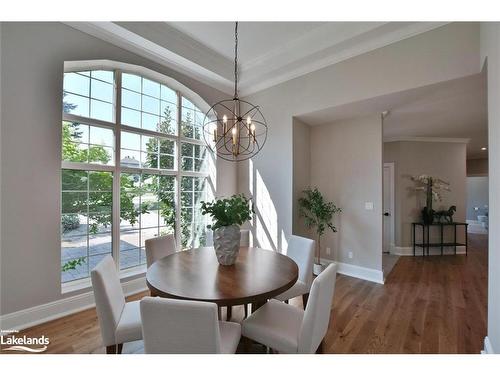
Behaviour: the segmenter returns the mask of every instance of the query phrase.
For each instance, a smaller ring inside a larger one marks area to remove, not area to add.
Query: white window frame
[[[191,171],[182,171],[182,142],[206,146],[205,141],[182,136],[181,128],[182,112],[182,96],[196,105],[201,111],[206,112],[209,107],[199,96],[176,81],[170,78],[142,67],[103,60],[95,62],[72,62],[65,64],[65,73],[95,70],[108,70],[114,72],[114,123],[67,113],[62,112],[62,121],[77,122],[92,126],[111,129],[114,131],[114,165],[107,165],[62,161],[60,169],[68,169],[90,171],[105,171],[113,173],[112,226],[112,255],[121,278],[139,274],[146,272],[146,266],[142,265],[120,270],[120,179],[121,173],[147,173],[152,174],[174,176],[176,180],[175,189],[175,203],[176,215],[175,228],[177,251],[182,250],[181,233],[181,179],[186,176],[207,178],[208,185],[215,193],[216,185],[215,176],[211,175],[210,170],[197,172]],[[173,135],[121,124],[121,82],[123,73],[134,74],[160,83],[175,91],[177,96],[177,134]],[[176,170],[166,170],[146,168],[122,167],[120,163],[121,157],[121,131],[173,140],[175,145]],[[61,283],[63,293],[90,286],[90,279],[86,278]],[[217,160],[213,159],[214,167]]]

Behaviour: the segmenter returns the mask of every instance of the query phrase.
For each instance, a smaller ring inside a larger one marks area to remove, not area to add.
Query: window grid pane
[[[110,187],[112,187],[113,174],[109,172],[86,171],[67,169],[62,169],[62,175],[61,238],[61,280],[65,282],[89,277],[89,271],[92,267],[92,261],[99,257],[112,253],[111,216],[112,194]]]
[[[206,173],[209,159],[207,149],[202,145],[159,137],[153,137],[143,134],[138,129],[137,133],[121,131],[121,166],[141,169],[150,168],[159,172],[121,173],[120,178],[120,209],[119,236],[116,240],[119,253],[120,270],[145,264],[145,241],[158,235],[173,234],[180,238],[182,249],[205,245],[207,218],[201,215],[200,201],[214,199],[206,177],[183,176],[182,171]],[[114,71],[94,71],[64,73],[63,112],[110,122],[114,121],[115,111],[120,110],[122,115],[122,124],[172,135],[179,135],[201,141],[203,114],[189,99],[181,97],[182,106],[178,107],[178,93],[164,85],[133,74],[122,73],[121,108],[114,108]],[[61,236],[62,252],[62,282],[88,277],[91,269],[105,256],[113,253],[111,224],[113,208],[113,172],[63,169],[62,188]],[[74,163],[115,165],[115,138],[113,130],[87,124],[63,121],[63,145],[62,160]],[[181,170],[174,175],[160,175],[162,170],[176,171],[177,157],[181,157]],[[176,207],[180,208],[178,228],[180,232],[176,234]],[[177,196],[176,186],[179,182],[181,195]]]
[[[153,238],[163,233],[175,233],[175,176],[165,176],[144,173],[138,174],[122,173],[120,182],[121,188],[120,200],[121,204],[120,241],[120,270],[144,264],[144,246],[146,239]]]
[[[158,132],[173,135],[177,134],[177,105],[175,104],[176,92],[157,82],[131,74],[125,73],[122,76],[122,106],[121,111],[122,119],[122,123],[126,125]]]

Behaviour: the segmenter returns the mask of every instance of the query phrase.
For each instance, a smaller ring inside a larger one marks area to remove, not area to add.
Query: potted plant
[[[316,260],[313,271],[316,276],[323,270],[323,266],[321,263],[321,237],[327,228],[331,229],[333,233],[338,231],[332,222],[334,214],[342,211],[332,202],[327,202],[323,197],[320,191],[316,188],[312,189],[307,189],[303,191],[304,196],[298,199],[299,207],[299,215],[304,218],[305,223],[308,228],[315,228],[318,239],[317,259]]]
[[[247,221],[251,219],[251,214],[253,210],[250,199],[242,195],[234,195],[229,198],[221,199],[217,199],[211,202],[201,202],[202,215],[210,215],[214,223],[206,227],[210,230],[213,230],[213,241],[216,255],[218,260],[221,265],[231,265],[235,263],[239,250],[241,234],[240,231],[240,226]]]
[[[433,201],[442,201],[442,191],[450,191],[450,185],[449,183],[438,178],[427,175],[420,175],[418,176],[412,176],[410,179],[416,183],[415,191],[424,191],[426,195],[426,206],[422,210],[422,221],[426,224],[432,224],[434,220],[435,212],[433,209]]]

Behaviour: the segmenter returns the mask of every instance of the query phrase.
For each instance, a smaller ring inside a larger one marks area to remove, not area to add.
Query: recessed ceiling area
[[[437,138],[468,138],[467,155],[469,159],[487,157],[487,151],[481,149],[488,146],[486,74],[482,73],[427,86],[326,109],[312,113],[296,116],[302,121],[312,126],[334,123],[338,121],[356,117],[374,114],[380,114],[385,111],[389,111],[384,119],[383,136],[385,141],[403,139],[412,137]]]
[[[238,35],[239,41],[239,80],[240,96],[245,96],[325,67],[437,28],[447,24],[446,22],[240,22]],[[66,22],[69,26],[99,38],[181,72],[231,95],[233,88],[234,62],[234,22]]]

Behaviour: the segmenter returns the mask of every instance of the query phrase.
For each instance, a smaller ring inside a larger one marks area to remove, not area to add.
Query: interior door
[[[391,249],[391,244],[394,244],[394,213],[393,215],[394,207],[394,164],[390,163],[385,163],[383,170],[383,216],[384,214],[383,223],[383,252],[389,253]]]

